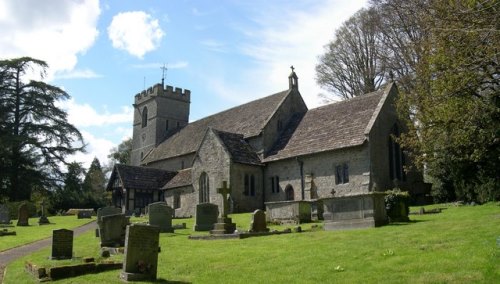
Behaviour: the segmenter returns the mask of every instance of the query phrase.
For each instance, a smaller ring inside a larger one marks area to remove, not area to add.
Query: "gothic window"
[[[285,187],[285,191],[286,199],[288,201],[294,200],[294,191],[293,187],[289,184]]]
[[[278,176],[274,176],[270,178],[271,186],[271,193],[278,193],[279,191],[279,178]]]
[[[181,207],[181,202],[180,193],[176,192],[175,192],[173,196],[173,203],[174,209],[177,209]]]
[[[255,179],[254,175],[251,175],[250,178],[250,196],[255,196]]]
[[[250,195],[249,194],[250,183],[250,179],[248,174],[245,174],[244,177],[244,190],[243,194],[246,196]]]
[[[142,126],[143,128],[147,126],[148,116],[148,111],[147,107],[145,107],[143,108],[142,117]]]
[[[335,174],[336,178],[335,183],[338,184],[344,184],[349,182],[349,168],[347,163],[342,163],[344,164],[337,165],[335,169]]]
[[[406,180],[404,169],[405,162],[404,155],[399,144],[394,140],[400,136],[400,132],[396,123],[391,129],[391,133],[390,134],[388,143],[389,161],[389,171],[391,180]]]
[[[200,177],[199,180],[199,203],[207,203],[210,201],[209,196],[209,178],[206,172],[203,172]]]

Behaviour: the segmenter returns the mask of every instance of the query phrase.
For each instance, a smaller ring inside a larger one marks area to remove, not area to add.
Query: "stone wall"
[[[285,189],[288,184],[293,187],[295,200],[302,200],[302,195],[301,190],[302,184],[299,160],[303,162],[304,189],[305,200],[335,196],[341,196],[365,193],[369,192],[370,173],[369,146],[365,144],[361,146],[327,152],[301,157],[298,159],[288,159],[269,163],[265,170],[264,179],[266,202],[281,201],[286,200]],[[349,167],[349,182],[344,184],[335,184],[335,167],[344,163],[347,163]],[[279,176],[279,193],[272,193],[271,188],[271,177]],[[336,193],[332,196],[332,190]]]
[[[164,194],[165,201],[170,207],[174,208],[175,212],[174,216],[178,218],[185,218],[195,216],[195,210],[198,203],[198,192],[195,192],[193,186],[184,186],[186,187],[181,187],[173,189],[166,190]],[[174,205],[174,195],[178,194],[180,198],[180,208],[175,208]]]
[[[169,171],[177,171],[188,168],[192,167],[193,160],[196,154],[192,153],[190,154],[184,155],[171,158],[163,160],[155,161],[146,165],[146,166],[150,167],[157,168]]]
[[[233,163],[231,167],[231,197],[234,203],[233,206],[233,212],[252,212],[257,209],[263,209],[264,205],[263,186],[263,169],[259,166],[255,166],[240,164]],[[245,184],[244,185],[245,174],[249,175],[253,175],[255,179],[255,195],[253,196],[244,194]]]

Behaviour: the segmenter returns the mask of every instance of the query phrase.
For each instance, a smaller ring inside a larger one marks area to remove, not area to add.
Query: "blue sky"
[[[223,0],[217,1],[187,0],[81,0],[77,1],[57,0],[1,0],[0,8],[0,59],[29,56],[47,61],[51,67],[45,80],[66,90],[73,97],[60,105],[69,113],[69,121],[79,128],[88,144],[86,153],[71,158],[88,166],[95,155],[104,164],[110,149],[132,135],[133,97],[145,87],[161,82],[163,64],[167,65],[166,84],[191,90],[191,122],[234,106],[287,89],[290,66],[294,66],[299,79],[299,89],[310,109],[321,104],[318,94],[324,92],[315,82],[314,68],[325,44],[333,38],[334,30],[355,12],[367,4],[365,0],[301,0],[289,1],[273,0],[239,1]]]

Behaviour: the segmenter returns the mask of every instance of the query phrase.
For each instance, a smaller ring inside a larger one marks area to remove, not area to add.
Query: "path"
[[[3,280],[4,271],[5,267],[12,261],[23,256],[28,255],[51,244],[52,237],[47,237],[49,238],[44,239],[28,244],[0,252],[0,284]],[[73,229],[74,233],[74,236],[77,236],[88,231],[88,230],[96,228],[96,222],[94,221]]]

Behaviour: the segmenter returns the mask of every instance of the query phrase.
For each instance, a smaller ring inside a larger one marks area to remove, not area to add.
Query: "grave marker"
[[[0,204],[0,224],[11,224],[10,216],[8,207],[4,204]]]
[[[194,230],[197,231],[208,231],[213,229],[214,225],[217,221],[218,215],[218,206],[214,204],[208,203],[197,204],[196,209],[195,223]]]
[[[53,230],[52,247],[52,252],[51,259],[71,259],[73,256],[73,230],[61,229],[59,230]]]
[[[98,227],[95,232],[96,237],[99,237],[99,229],[101,225],[102,224],[101,219],[103,216],[113,215],[122,213],[122,212],[121,208],[114,207],[110,206],[106,207],[98,208],[97,211],[97,225]]]
[[[79,210],[77,214],[77,218],[80,219],[91,219],[91,215],[92,215],[91,211],[87,210]]]
[[[223,181],[223,185],[221,188],[217,188],[217,193],[222,194],[223,211],[220,218],[218,218],[217,222],[214,226],[214,229],[209,233],[214,234],[233,234],[236,228],[236,224],[232,223],[232,219],[227,217],[229,211],[229,207],[228,196],[231,192],[231,188],[227,187],[227,181]]]
[[[164,202],[157,202],[155,203],[149,204],[148,208],[149,216],[149,224],[152,225],[160,227],[160,232],[173,232],[172,223],[172,216],[174,210],[170,207]]]
[[[122,271],[120,274],[120,278],[125,281],[132,281],[155,280],[157,276],[158,253],[159,249],[159,227],[141,224],[133,224],[126,227],[125,253]]]
[[[28,208],[26,203],[22,203],[19,207],[18,212],[18,217],[17,226],[29,226],[29,221],[28,223],[29,215]]]
[[[267,228],[266,215],[264,211],[259,209],[258,209],[253,212],[252,217],[250,232],[269,232],[269,228]]]
[[[99,234],[101,241],[101,247],[117,247],[124,246],[125,240],[125,231],[128,224],[128,218],[123,214],[116,214],[114,215],[103,216],[101,219],[101,224],[99,227]]]

